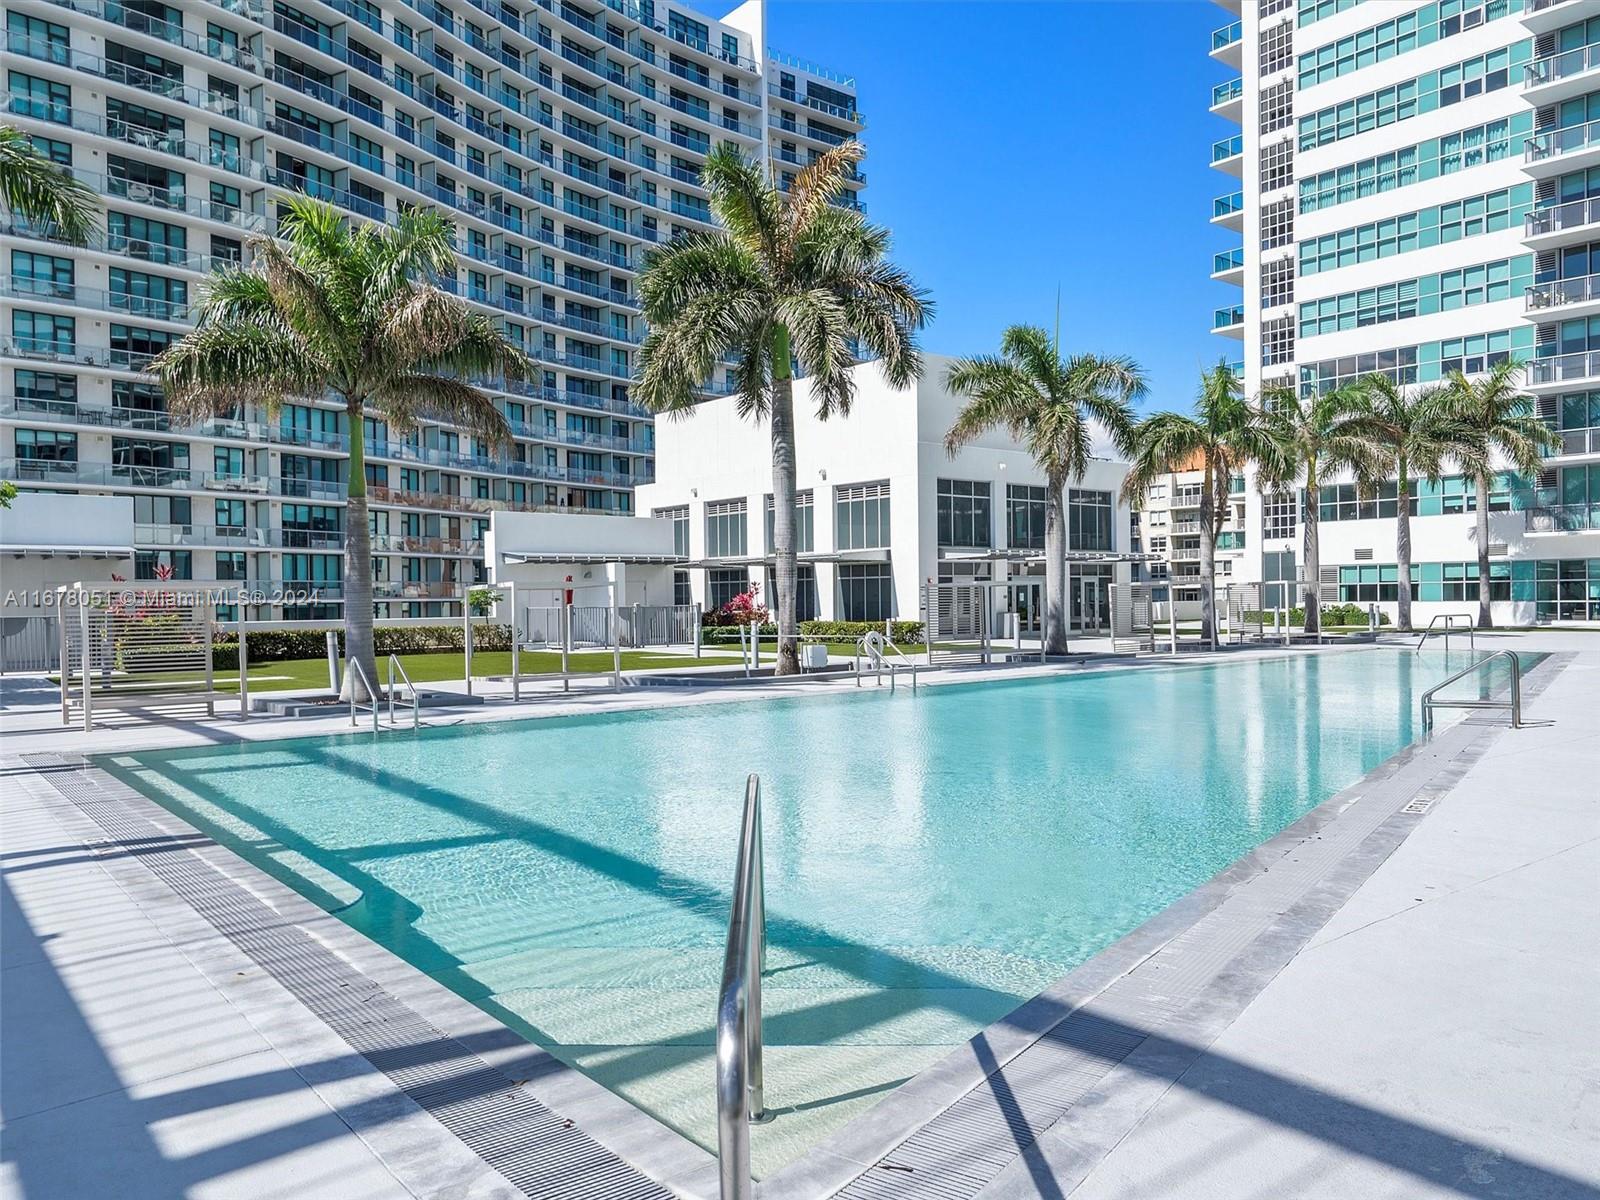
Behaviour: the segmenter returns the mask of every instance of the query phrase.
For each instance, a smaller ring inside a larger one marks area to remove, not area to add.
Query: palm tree
[[[769,421],[772,452],[775,571],[779,634],[778,675],[799,672],[796,619],[796,462],[793,387],[794,363],[809,377],[819,419],[848,413],[854,394],[855,342],[880,359],[883,376],[895,389],[909,386],[920,375],[921,361],[914,334],[931,317],[931,305],[906,274],[887,261],[889,233],[867,223],[860,213],[834,204],[865,152],[853,140],[833,147],[800,173],[785,194],[733,147],[719,147],[708,156],[702,177],[719,230],[684,234],[648,257],[638,288],[649,331],[639,355],[636,399],[657,413],[689,409],[723,357],[733,357],[738,411],[743,417]]]
[[[945,387],[967,400],[944,439],[950,456],[986,433],[1002,428],[1023,443],[1045,477],[1045,608],[1044,647],[1047,654],[1067,654],[1065,488],[1082,480],[1090,459],[1095,421],[1104,427],[1121,453],[1130,451],[1134,420],[1130,402],[1146,393],[1143,371],[1129,358],[1076,354],[1063,359],[1057,342],[1042,328],[1016,324],[1003,332],[1000,355],[957,360],[946,373]]]
[[[1495,472],[1506,467],[1523,477],[1536,477],[1544,465],[1543,453],[1560,448],[1560,438],[1536,415],[1533,398],[1519,389],[1516,381],[1526,364],[1510,358],[1495,364],[1488,372],[1471,381],[1460,371],[1451,372],[1446,382],[1446,404],[1453,417],[1468,429],[1469,445],[1459,458],[1475,485],[1476,530],[1479,602],[1478,629],[1492,629],[1488,518],[1490,485]]]
[[[1347,471],[1361,481],[1371,481],[1382,471],[1381,459],[1363,428],[1351,416],[1356,402],[1353,388],[1329,389],[1302,402],[1292,388],[1282,387],[1265,390],[1259,400],[1277,450],[1262,464],[1261,483],[1278,488],[1299,484],[1303,490],[1301,520],[1303,535],[1303,566],[1302,599],[1305,632],[1320,633],[1321,610],[1320,589],[1319,504],[1322,481]]]
[[[1438,486],[1447,462],[1460,455],[1469,440],[1467,427],[1453,419],[1446,404],[1445,388],[1438,386],[1409,391],[1386,375],[1375,373],[1362,378],[1350,391],[1352,431],[1371,442],[1371,459],[1383,464],[1385,474],[1392,472],[1396,482],[1397,630],[1411,632],[1411,500],[1413,480],[1419,476]],[[1374,481],[1364,481],[1368,488]]]
[[[196,328],[152,362],[174,420],[195,421],[257,403],[273,414],[286,397],[318,397],[330,391],[343,402],[349,430],[344,582],[345,653],[376,686],[371,557],[363,431],[366,416],[409,430],[422,418],[453,423],[487,446],[503,445],[510,437],[507,423],[492,399],[466,380],[475,377],[527,378],[534,370],[531,360],[503,334],[496,322],[427,280],[431,274],[454,271],[453,227],[436,212],[404,212],[392,227],[365,223],[353,231],[333,205],[299,195],[291,200],[281,224],[282,241],[260,236],[250,242],[252,265],[215,273],[204,287]],[[362,691],[347,670],[345,693],[359,699]]]
[[[1251,463],[1271,468],[1278,450],[1261,410],[1246,402],[1238,375],[1224,362],[1203,374],[1191,414],[1167,412],[1154,414],[1140,423],[1135,432],[1130,471],[1123,482],[1122,495],[1133,504],[1142,501],[1160,476],[1198,468],[1203,474],[1200,498],[1202,637],[1208,644],[1216,637],[1215,570],[1215,542],[1227,515],[1232,475]],[[1168,616],[1175,621],[1175,607]]]
[[[15,127],[0,124],[0,200],[11,213],[22,219],[53,230],[64,240],[80,245],[87,240],[97,206],[97,197],[93,190],[35,149],[27,134]]]

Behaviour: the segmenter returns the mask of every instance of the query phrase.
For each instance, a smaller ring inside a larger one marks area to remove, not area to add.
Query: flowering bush
[[[759,626],[767,623],[769,619],[768,609],[759,602],[760,584],[752,583],[748,591],[735,596],[716,612],[721,623],[736,626],[754,625]]]

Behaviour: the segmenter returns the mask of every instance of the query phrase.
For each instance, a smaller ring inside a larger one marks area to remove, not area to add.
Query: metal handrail
[[[766,1120],[762,1058],[761,982],[766,946],[763,850],[759,776],[751,773],[747,782],[730,918],[716,1020],[716,1064],[719,1177],[721,1200],[749,1200],[753,1195],[749,1124]]]
[[[1443,636],[1445,640],[1445,649],[1448,654],[1449,638],[1452,629],[1466,629],[1469,639],[1469,649],[1475,651],[1474,618],[1469,614],[1454,613],[1452,614],[1437,614],[1430,619],[1429,623],[1420,636],[1415,650],[1419,653],[1429,636]],[[1445,623],[1442,629],[1435,628],[1441,620]],[[1465,623],[1459,626],[1454,623],[1458,620]]]
[[[350,692],[350,717],[352,728],[357,725],[357,709],[363,707],[369,708],[372,714],[374,732],[379,731],[379,718],[376,692],[366,675],[358,659],[351,657],[346,660],[347,670],[353,670],[360,681],[365,687],[370,701],[366,706],[360,705],[356,698],[356,688],[352,684]]]
[[[1469,709],[1509,709],[1511,714],[1511,728],[1521,728],[1521,665],[1514,651],[1500,648],[1426,691],[1421,698],[1421,713],[1424,732],[1431,732],[1433,727],[1433,708],[1438,707]],[[1435,694],[1445,687],[1479,670],[1485,665],[1502,656],[1507,657],[1511,664],[1511,678],[1510,697],[1508,701],[1496,701],[1488,699],[1451,701],[1434,701]]]
[[[883,668],[887,665],[890,671],[891,691],[895,690],[897,671],[901,664],[910,669],[914,691],[917,685],[917,664],[883,633],[873,630],[857,640],[857,653],[855,661],[856,686],[861,686],[860,660],[864,654],[876,669],[877,683],[881,686]],[[900,661],[896,663],[887,661],[886,650],[893,652]]]
[[[395,707],[397,690],[395,677],[397,670],[410,696],[410,704],[413,716],[413,729],[419,728],[420,722],[420,696],[408,676],[397,655],[391,654],[388,661],[388,699],[389,721],[391,727],[396,725]]]

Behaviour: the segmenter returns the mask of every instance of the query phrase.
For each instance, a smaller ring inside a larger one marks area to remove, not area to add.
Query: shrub
[[[464,634],[461,625],[448,626],[376,626],[374,634],[377,655],[464,652]],[[249,635],[249,658],[252,664],[324,657],[326,628],[252,631]],[[508,651],[512,645],[510,625],[475,623],[473,628],[474,648],[481,651]],[[237,668],[237,635],[231,630],[215,636],[213,661],[219,667]],[[334,629],[339,655],[343,654],[343,629]]]
[[[822,637],[835,641],[853,641],[872,631],[882,632],[883,626],[882,622],[839,621],[806,621],[800,623],[800,629],[803,634]],[[897,643],[920,643],[923,639],[924,622],[919,621],[899,620],[890,622],[891,639]]]

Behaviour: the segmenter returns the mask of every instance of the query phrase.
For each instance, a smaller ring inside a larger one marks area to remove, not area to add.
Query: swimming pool
[[[757,1173],[769,1172],[1413,740],[1420,692],[1467,659],[1374,649],[1162,669],[716,704],[373,735],[366,733],[117,756],[106,764],[161,802],[563,1059],[700,1142],[715,1145],[710,1041],[745,774],[762,774],[770,948],[765,994],[768,1103],[778,1117],[753,1131]]]

